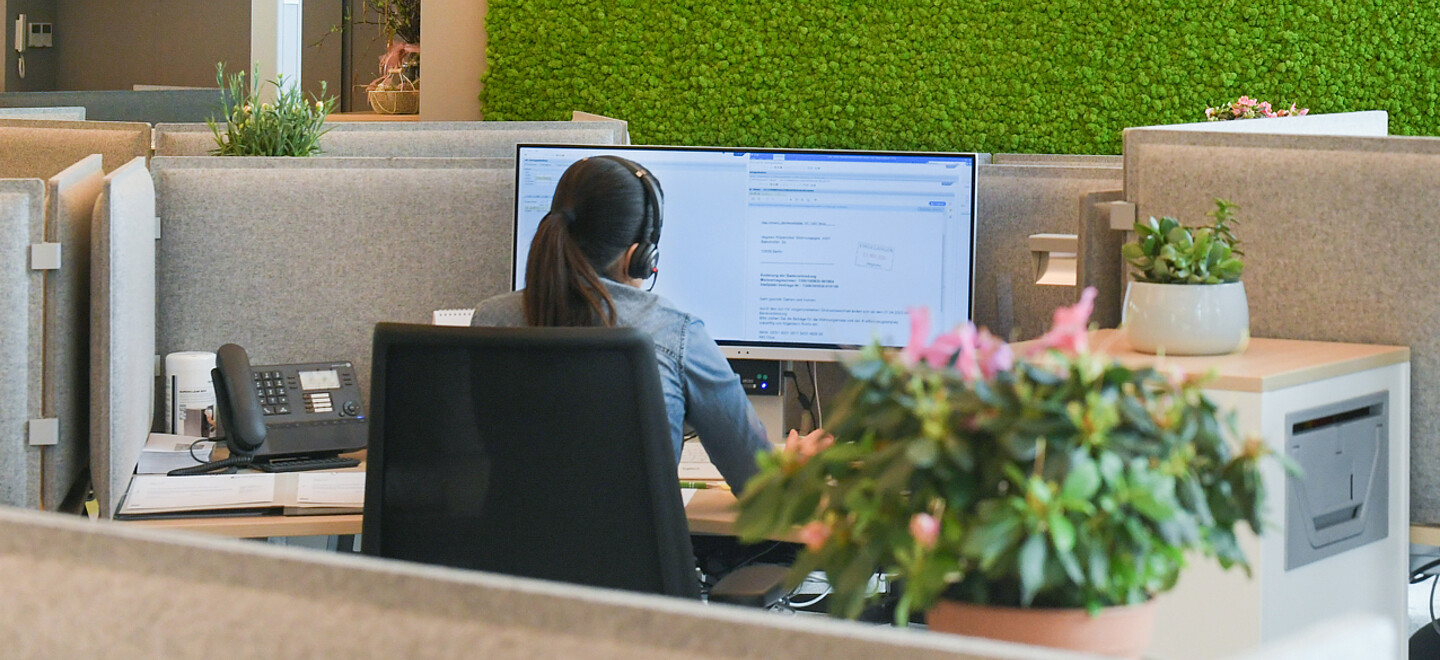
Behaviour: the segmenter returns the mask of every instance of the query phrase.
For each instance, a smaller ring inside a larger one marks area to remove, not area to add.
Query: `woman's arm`
[[[757,471],[755,456],[758,452],[772,450],[766,431],[746,396],[737,376],[700,320],[694,320],[688,325],[682,357],[683,381],[685,388],[686,420],[698,435],[711,461],[737,494]]]

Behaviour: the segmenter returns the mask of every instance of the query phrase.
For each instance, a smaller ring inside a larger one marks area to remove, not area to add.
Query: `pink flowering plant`
[[[1268,102],[1261,102],[1243,95],[1235,101],[1223,104],[1217,107],[1206,107],[1205,116],[1207,121],[1221,121],[1239,119],[1267,118],[1301,116],[1308,114],[1308,108],[1299,108],[1293,103],[1288,109],[1283,107],[1276,109]]]
[[[1027,607],[1098,608],[1140,603],[1174,586],[1190,552],[1215,557],[1224,567],[1248,566],[1235,536],[1241,522],[1259,531],[1262,494],[1258,463],[1266,449],[1256,440],[1237,450],[1230,444],[1230,423],[1201,392],[1202,378],[1128,367],[1089,349],[1087,327],[1095,292],[1088,288],[1077,305],[1055,311],[1053,328],[1038,340],[1013,347],[969,324],[928,341],[930,321],[926,310],[912,310],[912,341],[900,352],[871,345],[852,363],[831,442],[796,443],[760,458],[762,468],[740,497],[739,535],[752,541],[798,529],[804,546],[791,577],[797,582],[814,570],[824,570],[833,588],[830,613],[852,619],[865,607],[871,575],[878,571],[899,579],[902,591],[895,619],[902,624],[942,596],[971,603]]]

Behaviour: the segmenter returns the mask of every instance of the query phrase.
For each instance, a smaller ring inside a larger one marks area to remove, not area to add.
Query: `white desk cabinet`
[[[1329,516],[1297,515],[1312,522],[1309,530],[1289,524],[1287,502],[1287,478],[1278,462],[1270,460],[1262,472],[1267,492],[1266,521],[1272,525],[1261,538],[1245,533],[1240,540],[1254,571],[1248,579],[1241,570],[1223,571],[1213,560],[1194,555],[1175,590],[1159,598],[1154,642],[1147,657],[1172,660],[1224,657],[1345,613],[1363,612],[1381,615],[1404,628],[1408,552],[1409,356],[1408,348],[1253,338],[1244,352],[1224,356],[1159,358],[1131,351],[1121,331],[1099,331],[1092,336],[1092,345],[1131,365],[1178,365],[1190,373],[1216,373],[1205,392],[1224,410],[1234,410],[1242,436],[1261,436],[1278,453],[1285,454],[1288,437],[1293,451],[1323,451],[1310,488],[1303,496],[1317,502],[1314,509],[1341,511]],[[1324,463],[1347,450],[1335,438],[1296,421],[1320,417],[1319,425],[1343,424],[1369,412],[1373,459],[1362,457],[1376,469],[1360,476],[1360,492]],[[1384,537],[1364,543],[1352,522],[1335,522],[1352,514],[1375,516],[1371,535]],[[1375,658],[1396,657],[1400,650],[1376,649]],[[1287,563],[1287,541],[1299,544]],[[1325,542],[1340,537],[1327,557]],[[1309,563],[1297,564],[1296,554],[1308,554]],[[1384,399],[1383,409],[1363,406]],[[1362,501],[1359,510],[1346,504]]]

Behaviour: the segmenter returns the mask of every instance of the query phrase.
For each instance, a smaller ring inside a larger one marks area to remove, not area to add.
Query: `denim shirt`
[[[772,449],[765,430],[745,395],[739,380],[701,320],[677,309],[667,299],[635,287],[603,279],[615,306],[617,325],[636,328],[649,334],[654,342],[671,437],[677,463],[682,449],[684,423],[688,423],[696,432],[711,461],[737,494],[757,471],[755,457],[758,452]],[[517,291],[487,299],[477,306],[472,322],[474,326],[525,326],[522,293]]]

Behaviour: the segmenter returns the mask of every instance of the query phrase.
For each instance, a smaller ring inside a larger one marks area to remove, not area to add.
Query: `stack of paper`
[[[331,513],[358,512],[363,509],[365,473],[359,470],[339,472],[254,473],[173,477],[161,475],[136,475],[132,481],[117,516],[122,517],[140,517],[185,512],[282,507],[304,513]]]
[[[209,461],[215,442],[198,437],[156,433],[151,433],[140,455],[136,470],[137,474],[163,474],[175,469],[197,465]],[[193,458],[191,451],[193,443]]]

